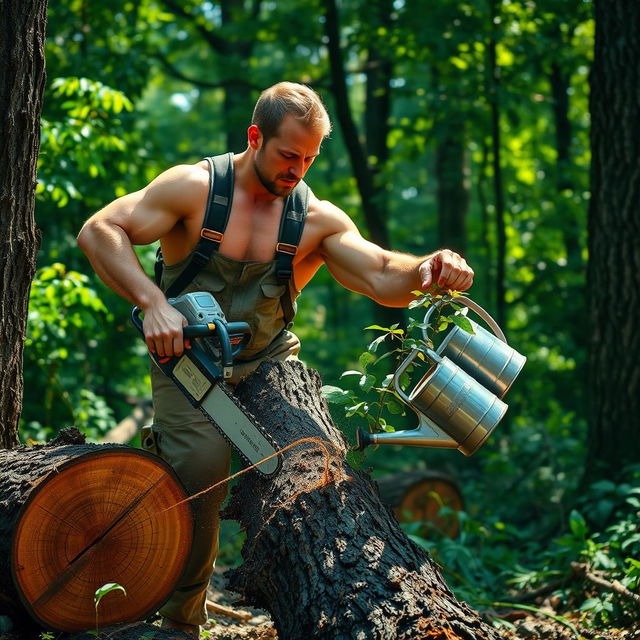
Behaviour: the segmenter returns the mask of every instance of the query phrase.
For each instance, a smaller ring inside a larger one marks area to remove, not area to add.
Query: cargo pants
[[[173,467],[189,495],[193,495],[227,478],[230,465],[230,448],[226,441],[198,410],[194,409],[177,387],[153,364],[151,369],[155,412],[163,419],[152,424],[150,437],[143,440],[143,447],[159,455]],[[161,616],[180,623],[201,625],[207,621],[206,604],[207,587],[213,571],[218,549],[219,523],[219,510],[227,494],[227,483],[223,484],[190,502],[194,521],[194,533],[191,551],[182,576],[173,595],[160,610]],[[264,361],[296,359],[301,343],[293,333],[285,330],[259,358],[248,362],[234,364],[234,374],[230,382],[234,384],[254,370]]]

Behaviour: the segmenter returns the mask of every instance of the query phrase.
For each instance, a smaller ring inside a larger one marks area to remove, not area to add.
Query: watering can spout
[[[458,443],[439,429],[436,425],[428,422],[423,415],[421,421],[418,427],[414,429],[395,432],[373,433],[359,429],[357,433],[357,450],[363,450],[366,446],[382,444],[410,446],[431,447],[455,449],[459,447]]]

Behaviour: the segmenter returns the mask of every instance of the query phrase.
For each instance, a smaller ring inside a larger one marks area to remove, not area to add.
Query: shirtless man
[[[304,85],[282,82],[264,91],[255,107],[246,150],[232,157],[234,181],[231,212],[221,243],[203,269],[184,291],[211,290],[229,321],[250,321],[255,336],[242,355],[249,359],[233,369],[235,375],[245,375],[266,358],[279,359],[296,358],[300,342],[289,330],[280,297],[287,289],[276,277],[274,256],[284,203],[307,173],[331,127],[327,113],[316,93]],[[185,347],[181,330],[187,320],[168,303],[164,292],[182,271],[201,235],[210,186],[210,169],[207,161],[170,168],[139,191],[120,197],[87,220],[77,240],[101,279],[115,291],[143,310],[145,339],[150,350],[162,355],[180,355]],[[388,251],[364,239],[345,211],[309,193],[306,221],[293,262],[293,276],[288,289],[293,300],[324,263],[334,277],[345,288],[368,296],[384,306],[406,307],[414,297],[410,292],[437,284],[440,288],[464,291],[472,285],[474,272],[460,255],[444,249],[422,257]],[[152,367],[155,451],[171,463],[191,495],[228,475],[229,449],[225,441],[162,373]],[[166,626],[185,630],[198,638],[199,626],[206,621],[206,590],[217,552],[218,510],[226,494],[222,488],[193,501],[196,528],[190,560],[176,592],[161,610]],[[148,244],[160,240],[165,265],[160,287],[150,280],[140,266],[132,245]]]

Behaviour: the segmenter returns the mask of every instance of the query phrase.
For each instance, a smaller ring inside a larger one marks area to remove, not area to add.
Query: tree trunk
[[[47,0],[0,0],[0,133],[2,152],[0,159],[0,279],[0,397],[0,448],[11,447],[18,443],[18,421],[21,409],[23,389],[22,367],[23,347],[30,285],[34,275],[39,241],[34,220],[36,163],[39,149],[41,107],[45,77],[44,44]]]
[[[224,112],[227,142],[227,149],[238,153],[244,151],[247,147],[247,114],[252,108],[253,96],[251,88],[248,84],[229,85],[225,87],[224,106]],[[244,77],[249,77],[249,63],[255,44],[255,40],[225,40],[218,64],[228,70],[233,69],[234,76],[238,74]],[[220,4],[223,33],[225,25],[233,25],[245,11],[245,0],[226,0]],[[260,2],[256,2],[252,11],[253,19],[257,21]]]
[[[558,211],[569,267],[579,270],[583,268],[582,249],[580,238],[584,228],[573,212],[571,204],[562,191],[571,190],[575,188],[571,175],[571,152],[572,126],[569,114],[569,102],[570,76],[569,72],[565,71],[557,61],[552,61],[550,70],[549,79],[552,94],[557,158],[556,168],[557,202]]]
[[[17,632],[35,626],[66,631],[78,631],[138,620],[156,611],[172,592],[179,578],[190,547],[193,523],[185,492],[171,468],[161,458],[126,446],[84,444],[84,438],[76,429],[66,429],[50,444],[31,447],[22,446],[0,452],[0,614],[11,618]],[[96,591],[109,583],[117,583],[125,589],[108,594],[101,600],[97,615],[94,600]]]
[[[375,486],[366,474],[352,470],[345,461],[346,443],[332,422],[325,402],[320,393],[320,377],[299,362],[265,363],[235,389],[240,400],[261,419],[281,448],[301,438],[316,438],[323,446],[308,441],[284,452],[282,470],[274,479],[265,480],[255,474],[242,477],[223,516],[237,519],[248,534],[242,550],[243,566],[228,573],[231,588],[241,594],[245,601],[270,610],[280,640],[348,638],[354,640],[405,639],[495,639],[500,637],[466,605],[457,601],[442,579],[439,569],[427,554],[405,536],[388,509],[381,504]]]
[[[388,159],[388,144],[387,137],[391,98],[389,83],[392,73],[391,63],[383,58],[373,44],[369,51],[369,70],[367,76],[367,110],[373,109],[374,113],[365,115],[367,136],[376,130],[375,136],[362,145],[349,103],[346,74],[340,41],[340,22],[336,0],[328,0],[325,7],[325,31],[327,38],[332,93],[335,101],[337,117],[349,156],[361,200],[366,227],[371,241],[387,250],[391,248],[388,226],[386,187],[380,180],[380,168]],[[376,321],[383,326],[405,325],[405,315],[402,309],[375,305],[374,310]],[[382,15],[389,4],[384,0],[379,0],[374,7],[378,21],[387,21]],[[377,157],[376,170],[371,167],[367,152]]]
[[[591,401],[587,459],[585,479],[591,481],[600,477],[615,477],[625,465],[640,461],[640,432],[637,427],[640,410],[640,333],[637,328],[640,306],[638,291],[638,275],[640,271],[640,218],[637,211],[640,198],[640,40],[640,3],[631,0],[599,1],[595,3],[596,28],[594,61],[591,76],[590,110],[592,119],[591,138],[592,148],[588,282],[591,331],[589,363],[590,371],[589,396]]]
[[[491,0],[490,4],[491,34],[487,47],[488,53],[488,63],[489,83],[488,92],[490,103],[491,118],[492,158],[496,235],[497,240],[496,249],[496,321],[501,326],[505,326],[506,314],[506,236],[504,192],[502,182],[501,150],[500,111],[500,70],[497,60],[497,29],[499,8],[496,0]]]
[[[435,170],[437,181],[437,196],[438,218],[439,244],[466,256],[467,242],[467,234],[466,221],[470,199],[465,143],[464,122],[457,120],[454,115],[442,124],[438,133]]]

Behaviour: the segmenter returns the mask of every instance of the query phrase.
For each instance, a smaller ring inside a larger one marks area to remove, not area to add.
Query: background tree
[[[7,448],[18,443],[18,423],[23,395],[22,361],[29,289],[35,270],[38,239],[34,219],[36,166],[40,141],[40,117],[45,78],[44,44],[46,20],[46,0],[0,0],[0,53],[3,63],[0,67],[0,138],[3,142],[3,152],[0,156],[0,236],[2,240],[0,251],[0,272],[2,283],[0,294],[1,337],[0,342],[0,447]]]
[[[640,312],[638,289],[640,262],[640,219],[637,212],[640,199],[640,55],[640,35],[637,28],[640,20],[640,4],[630,1],[595,3],[596,19],[595,51],[591,77],[590,109],[592,117],[591,141],[592,151],[591,185],[592,193],[589,210],[589,253],[588,284],[591,331],[589,363],[590,369],[590,415],[586,475],[587,479],[616,477],[625,465],[637,462],[640,443],[637,421],[640,410],[640,376],[638,372],[640,353],[640,336],[635,327],[635,320]]]

